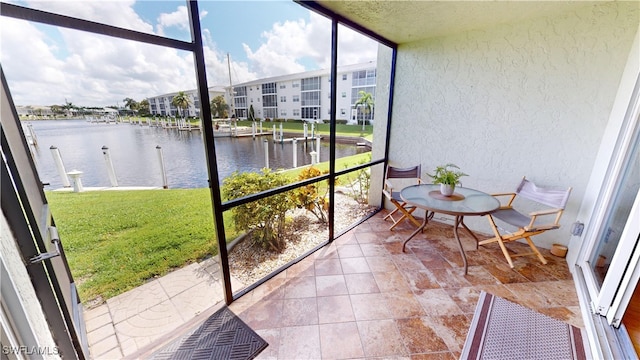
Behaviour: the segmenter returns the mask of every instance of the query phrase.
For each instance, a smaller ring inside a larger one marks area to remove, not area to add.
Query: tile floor
[[[408,243],[406,253],[402,253],[402,242],[413,230],[407,225],[390,233],[383,211],[311,256],[301,261],[234,302],[229,307],[270,344],[258,357],[264,359],[318,359],[375,358],[450,359],[459,358],[475,308],[480,291],[489,292],[579,327],[583,327],[578,301],[571,275],[564,260],[553,256],[546,250],[541,249],[549,263],[545,266],[532,257],[516,257],[514,269],[509,268],[496,243],[475,249],[475,241],[466,234],[462,236],[469,263],[468,275],[463,275],[462,261],[450,225],[431,222],[425,231]],[[526,245],[516,243],[509,246],[515,253],[528,250]]]

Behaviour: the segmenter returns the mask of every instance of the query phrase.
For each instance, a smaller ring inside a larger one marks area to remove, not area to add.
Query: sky
[[[109,37],[3,17],[0,23],[0,61],[16,105],[60,105],[70,102],[78,106],[122,106],[124,97],[138,101],[157,95],[196,88],[195,73],[192,53],[121,40]],[[327,18],[314,13],[291,1],[230,1],[202,0],[198,3],[204,43],[205,62],[209,86],[228,86],[230,82],[234,84],[262,78],[330,68],[330,49],[331,23]],[[17,5],[79,18],[186,41],[191,41],[186,1],[143,1],[123,0],[101,1],[94,0],[84,1],[51,0],[45,1],[17,1],[3,0]],[[340,25],[338,32],[339,44],[338,65],[356,64],[377,60],[377,42]]]

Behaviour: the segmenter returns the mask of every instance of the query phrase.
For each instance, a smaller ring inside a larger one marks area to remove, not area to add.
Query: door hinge
[[[34,255],[34,256],[30,258],[30,264],[35,264],[51,258],[56,257],[61,255],[60,251],[59,242],[60,242],[56,227],[50,226],[48,229],[50,235],[51,241],[55,248],[55,250],[46,253],[42,253],[38,255]]]

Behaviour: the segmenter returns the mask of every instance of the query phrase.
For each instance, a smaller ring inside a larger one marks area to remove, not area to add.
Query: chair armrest
[[[563,211],[562,209],[548,209],[544,210],[541,210],[530,213],[531,219],[530,224],[523,228],[528,231],[539,230],[545,230],[556,229],[560,227],[559,222],[560,217]],[[535,225],[535,222],[539,216],[545,216],[547,215],[555,215],[555,222],[551,223]]]
[[[548,209],[531,212],[529,215],[532,216],[537,216],[544,215],[555,214],[563,210],[558,208],[556,209]]]
[[[506,205],[502,205],[502,201],[499,200],[501,204],[500,210],[501,209],[510,209],[511,207],[511,205],[514,200],[516,196],[516,193],[494,193],[489,195],[497,198],[500,197],[510,197]]]
[[[385,188],[392,189],[393,189],[393,185],[392,182],[387,179],[386,178],[384,182]]]

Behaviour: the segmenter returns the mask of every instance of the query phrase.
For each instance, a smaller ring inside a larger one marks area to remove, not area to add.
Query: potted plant
[[[456,185],[460,184],[459,179],[463,176],[469,176],[462,172],[454,169],[460,169],[457,165],[449,163],[449,164],[438,166],[434,169],[434,174],[426,174],[433,179],[433,184],[440,184],[440,192],[445,196],[451,196],[454,192]]]

